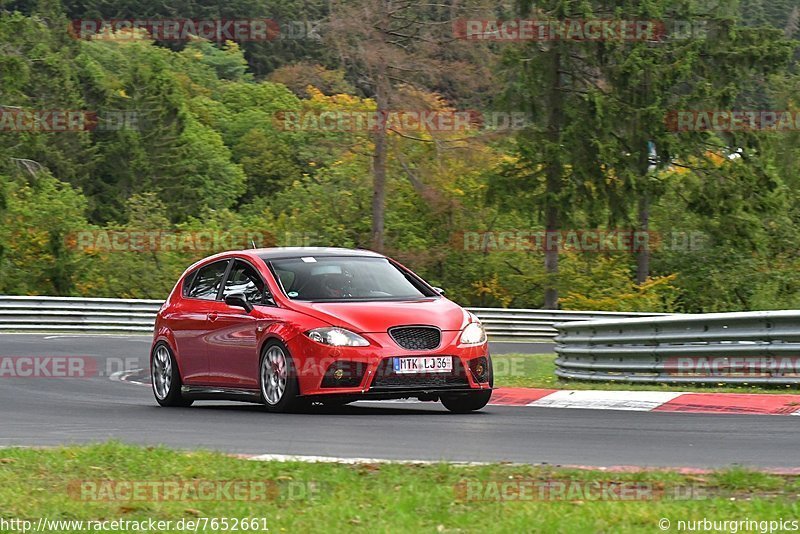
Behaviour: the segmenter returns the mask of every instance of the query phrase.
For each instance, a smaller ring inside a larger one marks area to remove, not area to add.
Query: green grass
[[[369,532],[659,532],[658,522],[662,517],[672,521],[707,518],[713,520],[800,518],[798,478],[735,470],[694,477],[664,472],[621,474],[532,466],[498,465],[467,467],[444,464],[426,465],[355,465],[254,462],[208,452],[181,453],[161,448],[141,448],[112,443],[94,446],[51,449],[0,449],[0,519],[22,518],[37,521],[39,517],[80,520],[123,519],[134,521],[153,519],[178,521],[182,518],[265,517],[271,532],[357,531]],[[69,491],[72,483],[84,481],[224,481],[275,481],[280,488],[290,484],[318,488],[316,492],[275,495],[266,501],[117,501],[85,502]],[[484,492],[482,501],[467,497],[458,487],[487,488],[500,481],[541,484],[552,481],[573,489],[563,498],[501,501]],[[582,494],[588,483],[638,485],[654,496],[645,500],[598,500]]]
[[[492,355],[494,367],[496,387],[521,387],[555,389],[594,390],[668,391],[696,392],[757,393],[779,394],[792,393],[800,393],[798,386],[730,385],[719,384],[715,385],[631,384],[623,382],[597,382],[566,380],[561,379],[555,375],[555,355],[551,354],[528,355],[524,354]]]

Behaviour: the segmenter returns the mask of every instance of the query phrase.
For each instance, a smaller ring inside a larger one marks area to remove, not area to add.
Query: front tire
[[[299,386],[296,368],[287,348],[280,342],[276,340],[267,343],[262,354],[259,370],[259,379],[262,401],[266,407],[267,411],[278,413],[295,411],[304,406],[303,402],[299,397]]]
[[[156,400],[162,407],[187,407],[192,405],[193,401],[183,398],[181,392],[182,383],[177,363],[172,352],[166,343],[162,342],[154,347],[151,357],[151,383]]]
[[[458,395],[442,396],[441,401],[445,408],[454,413],[467,413],[479,410],[486,406],[491,398],[492,390],[484,390],[478,392],[462,394]]]

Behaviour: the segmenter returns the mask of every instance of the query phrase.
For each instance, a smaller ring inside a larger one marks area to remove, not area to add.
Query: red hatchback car
[[[198,262],[185,272],[158,313],[151,355],[152,386],[157,402],[163,406],[188,406],[195,400],[225,399],[264,403],[269,411],[284,412],[315,403],[342,405],[356,400],[414,398],[426,401],[440,401],[451,411],[465,413],[483,408],[491,398],[493,380],[492,367],[485,331],[479,320],[399,263],[371,251],[324,248],[277,248],[222,253]]]

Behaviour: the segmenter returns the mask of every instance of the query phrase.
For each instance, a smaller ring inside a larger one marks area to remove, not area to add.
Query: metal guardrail
[[[800,384],[800,311],[757,312],[681,315],[621,320],[599,320],[586,322],[558,324],[556,374],[563,378],[593,381],[615,381],[635,383],[707,383],[744,384]]]
[[[94,333],[111,332],[152,333],[156,313],[163,302],[155,300],[111,299],[91,298],[0,296],[0,331],[63,332],[77,332]],[[559,333],[554,327],[554,323],[609,318],[624,318],[649,315],[630,313],[561,311],[487,308],[470,308],[485,324],[489,335],[494,340],[515,340],[520,341],[551,340]]]
[[[156,300],[113,299],[92,299],[61,297],[32,297],[0,296],[0,331],[63,332],[77,332],[96,333],[111,332],[152,333],[156,314],[163,302]]]
[[[559,334],[554,324],[560,323],[608,319],[622,319],[640,317],[650,317],[663,314],[630,313],[612,312],[514,309],[492,308],[466,308],[478,317],[485,326],[488,334],[492,340],[551,340]]]

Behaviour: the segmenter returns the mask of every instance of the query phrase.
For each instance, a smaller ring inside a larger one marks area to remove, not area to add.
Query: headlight
[[[485,330],[483,326],[480,322],[472,322],[463,331],[460,340],[460,344],[471,345],[476,345],[483,344],[487,339]]]
[[[319,343],[334,346],[351,346],[355,347],[368,346],[369,342],[361,336],[345,329],[333,327],[325,327],[316,329],[306,332],[306,336],[312,340]]]

